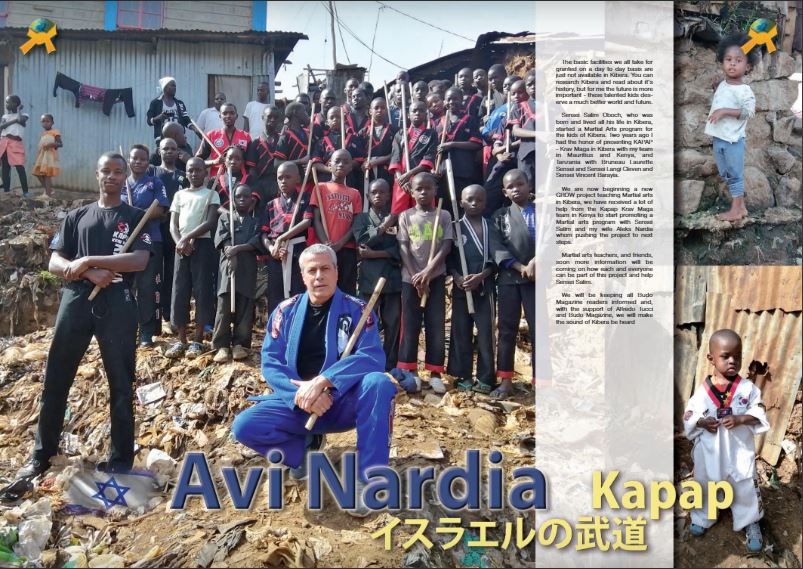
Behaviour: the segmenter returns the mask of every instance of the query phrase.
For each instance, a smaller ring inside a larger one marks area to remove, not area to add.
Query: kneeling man
[[[366,305],[363,301],[338,290],[337,254],[327,245],[317,244],[304,250],[299,261],[306,292],[282,302],[271,315],[262,351],[262,374],[273,390],[272,394],[252,399],[260,402],[236,416],[231,429],[238,441],[265,456],[272,450],[281,450],[294,478],[306,477],[306,451],[322,448],[324,433],[357,430],[358,466],[360,479],[364,484],[366,470],[375,465],[388,466],[396,385],[383,373],[385,359],[374,313],[370,315],[350,355],[339,359]],[[311,412],[319,417],[312,431],[306,431],[305,424]],[[358,500],[358,507],[350,514],[362,516],[369,514]]]

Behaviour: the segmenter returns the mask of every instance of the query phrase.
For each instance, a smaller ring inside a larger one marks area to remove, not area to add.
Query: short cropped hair
[[[101,155],[97,162],[98,167],[101,162],[107,159],[112,159],[117,160],[123,163],[124,167],[128,168],[128,163],[126,158],[117,152],[111,151],[110,152],[106,152]]]
[[[299,265],[302,270],[307,259],[315,255],[324,254],[328,254],[334,266],[337,267],[337,255],[332,248],[322,243],[317,243],[305,248],[299,257]]]
[[[285,110],[285,114],[288,118],[292,116],[298,112],[304,112],[306,115],[306,110],[304,106],[300,102],[294,101],[286,105]]]
[[[150,156],[150,151],[148,147],[146,145],[137,143],[138,144],[133,144],[130,146],[129,153],[134,151],[135,150],[140,150],[145,152],[147,156]]]

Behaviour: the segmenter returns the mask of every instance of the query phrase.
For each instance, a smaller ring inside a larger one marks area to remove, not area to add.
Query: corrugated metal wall
[[[678,416],[696,387],[712,369],[706,358],[708,342],[712,333],[718,329],[729,328],[739,333],[743,341],[742,376],[748,376],[751,362],[759,362],[753,372],[753,380],[761,389],[771,427],[769,432],[757,438],[757,450],[768,463],[776,465],[803,371],[803,299],[801,295],[801,267],[677,267],[676,281],[675,382],[679,405]]]
[[[207,76],[211,74],[239,75],[251,77],[254,97],[257,85],[261,80],[273,84],[273,52],[259,46],[217,43],[188,43],[162,40],[152,43],[125,41],[81,41],[59,40],[57,53],[48,56],[44,49],[34,49],[26,56],[18,52],[9,74],[9,91],[20,95],[26,112],[32,116],[25,135],[28,169],[32,168],[41,131],[39,117],[44,113],[54,114],[56,126],[62,133],[64,148],[60,150],[62,173],[56,180],[56,186],[69,189],[97,191],[93,168],[97,157],[104,152],[137,143],[153,146],[152,127],[146,124],[146,114],[150,101],[158,95],[158,79],[166,75],[174,76],[177,81],[177,97],[185,103],[193,121],[207,105]],[[116,104],[107,118],[102,112],[102,103],[82,102],[80,108],[76,108],[73,94],[60,89],[54,99],[53,84],[58,71],[83,83],[104,88],[132,88],[136,117],[128,118],[122,103]],[[188,133],[188,141],[195,147],[199,141],[194,133]],[[243,111],[246,101],[235,101],[239,110]],[[39,186],[34,178],[30,185]]]

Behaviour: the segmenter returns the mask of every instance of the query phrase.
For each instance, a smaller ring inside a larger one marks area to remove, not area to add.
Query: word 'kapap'
[[[729,507],[733,501],[733,490],[731,484],[724,481],[707,483],[705,487],[697,481],[685,481],[680,484],[682,491],[679,497],[673,481],[654,481],[649,484],[649,491],[644,483],[637,481],[627,481],[622,484],[621,506],[612,489],[619,476],[620,471],[610,471],[603,482],[603,472],[593,472],[592,485],[592,508],[597,509],[603,508],[603,499],[610,509],[640,510],[649,508],[650,518],[654,520],[659,519],[662,511],[672,508],[676,502],[684,509],[697,509],[706,507],[708,519],[716,519],[718,510]],[[720,500],[720,490],[723,495]]]

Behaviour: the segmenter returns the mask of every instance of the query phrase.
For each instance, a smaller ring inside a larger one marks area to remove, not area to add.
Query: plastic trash
[[[30,561],[34,561],[39,559],[49,540],[52,527],[52,523],[50,519],[43,517],[36,517],[31,519],[27,519],[21,522],[18,529],[19,535],[19,541],[13,548],[14,552]]]

